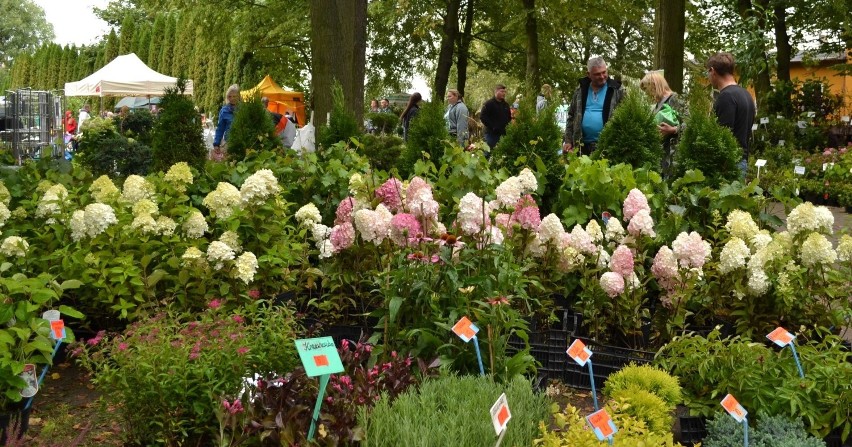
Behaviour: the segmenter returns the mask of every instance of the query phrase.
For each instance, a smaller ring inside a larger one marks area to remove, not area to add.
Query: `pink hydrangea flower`
[[[426,189],[431,198],[431,187],[426,181],[419,177],[414,177],[410,182],[408,187],[406,191],[406,203],[410,206],[415,197],[419,195],[421,189]]]
[[[598,249],[591,236],[578,223],[568,235],[567,240],[569,245],[581,253],[588,254],[596,254]]]
[[[541,223],[541,218],[539,208],[534,205],[532,206],[525,206],[520,208],[516,208],[511,217],[511,222],[516,222],[524,229],[535,231],[537,231]]]
[[[624,278],[621,274],[614,272],[605,272],[600,279],[600,285],[607,295],[612,298],[622,293],[625,287]]]
[[[495,216],[495,225],[499,226],[509,231],[511,230],[511,224],[512,216],[506,213],[500,213]]]
[[[403,246],[408,245],[409,239],[418,237],[422,232],[421,225],[414,215],[406,213],[400,213],[393,216],[391,220],[391,239],[398,245]]]
[[[388,209],[393,212],[397,212],[401,210],[402,206],[402,200],[403,186],[401,181],[395,178],[390,178],[375,191],[375,194]]]
[[[640,210],[646,210],[650,213],[650,208],[646,196],[638,189],[634,188],[629,193],[623,204],[623,214],[625,220],[631,220]]]
[[[347,222],[352,223],[352,215],[354,207],[354,198],[348,197],[339,203],[336,212],[336,217],[334,223],[335,225],[339,225]]]
[[[349,221],[335,226],[331,230],[330,238],[335,254],[350,247],[354,243],[356,234],[354,226]]]
[[[213,299],[208,303],[207,307],[214,310],[218,309],[222,306],[223,302],[222,300],[217,299]]]
[[[640,209],[631,219],[627,229],[630,234],[635,237],[639,237],[641,235],[645,235],[649,237],[656,237],[656,234],[653,228],[654,224],[653,220],[649,213],[649,211],[645,209]]]
[[[675,254],[667,245],[660,248],[654,260],[651,271],[661,286],[668,291],[673,290],[677,283],[679,277],[678,264]]]
[[[711,256],[711,245],[706,241],[704,241],[698,233],[694,232],[688,233],[684,232],[680,233],[672,244],[673,253],[675,257],[680,263],[680,265],[686,268],[702,268],[706,261]]]
[[[634,257],[632,251],[626,245],[619,245],[611,255],[609,266],[611,270],[625,277],[629,277],[634,271]]]

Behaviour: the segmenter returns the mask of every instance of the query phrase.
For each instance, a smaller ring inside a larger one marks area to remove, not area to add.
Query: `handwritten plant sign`
[[[302,363],[309,377],[313,377],[337,373],[344,371],[336,346],[332,337],[315,338],[296,340],[296,346]]]

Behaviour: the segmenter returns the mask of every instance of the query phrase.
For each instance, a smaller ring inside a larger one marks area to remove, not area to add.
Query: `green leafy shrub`
[[[397,167],[402,177],[406,179],[413,170],[415,163],[423,158],[424,152],[428,160],[440,160],[450,142],[449,134],[443,117],[444,113],[442,104],[438,102],[423,102],[419,112],[411,122],[405,149]]]
[[[534,445],[544,447],[598,447],[607,443],[599,441],[578,409],[568,404],[563,412],[558,412],[553,415],[554,422],[549,426],[543,422],[539,423],[540,437],[536,440]],[[644,421],[636,418],[628,413],[629,403],[611,402],[605,407],[619,431],[614,436],[614,445],[618,447],[645,447],[650,446],[679,447],[673,440],[673,435],[669,427],[657,432],[650,430]]]
[[[661,165],[662,153],[662,142],[659,129],[651,112],[651,107],[643,92],[636,90],[629,90],[627,95],[615,110],[601,132],[597,145],[597,149],[601,157],[608,159],[612,164],[627,163],[634,167],[640,167],[647,164],[654,170],[658,170]]]
[[[345,106],[345,99],[341,85],[336,81],[333,90],[333,105],[329,121],[326,126],[322,126],[319,128],[317,141],[319,146],[326,149],[339,142],[344,142],[348,144],[351,137],[358,136],[360,133],[358,124],[353,113],[347,110]]]
[[[130,112],[124,117],[118,115],[113,118],[115,122],[115,126],[122,135],[126,137],[135,139],[148,146],[152,146],[152,132],[155,122],[154,117],[148,109],[142,108]]]
[[[717,186],[725,180],[731,181],[739,178],[740,172],[737,166],[743,155],[740,147],[736,139],[729,129],[720,125],[715,116],[709,113],[709,101],[701,95],[696,94],[691,97],[690,106],[691,114],[679,143],[676,161],[681,173],[690,170],[700,170],[708,180],[711,185]]]
[[[185,80],[180,78],[176,87],[167,89],[160,105],[161,111],[154,128],[152,138],[152,144],[156,169],[164,171],[174,164],[182,161],[198,169],[203,168],[207,155],[207,150],[203,141],[200,117],[194,109],[194,105],[190,97],[184,94]]]
[[[365,119],[369,121],[375,131],[381,134],[393,134],[400,124],[399,118],[396,114],[388,113],[377,113],[369,113],[365,115]]]
[[[682,402],[681,388],[678,379],[672,376],[662,369],[649,365],[636,365],[632,364],[609,376],[603,390],[604,395],[612,397],[620,391],[636,388],[650,392],[661,398],[666,404],[672,408]]]
[[[513,416],[506,429],[504,445],[519,446],[530,446],[537,433],[538,423],[547,417],[549,401],[546,396],[534,392],[529,381],[520,377],[505,385],[498,384],[486,377],[460,377],[450,376],[426,381],[417,390],[404,393],[391,403],[385,397],[377,403],[371,413],[362,410],[359,416],[359,424],[365,428],[365,438],[362,442],[362,446],[410,446],[423,445],[428,440],[429,445],[461,446],[488,445],[496,440],[488,410],[504,391]]]
[[[275,126],[268,111],[264,107],[259,96],[255,95],[242,103],[237,109],[229,134],[227,144],[227,153],[230,160],[243,160],[249,150],[260,151],[279,149],[283,145],[275,132]],[[199,136],[201,131],[199,126]]]
[[[362,152],[367,158],[373,168],[389,171],[396,166],[405,147],[403,139],[394,135],[377,135],[366,134],[360,138],[360,147]]]
[[[792,420],[783,416],[770,416],[759,412],[756,423],[750,421],[749,436],[749,447],[826,447],[824,441],[807,434],[801,420]],[[737,422],[726,413],[718,412],[707,423],[707,436],[701,445],[708,447],[739,447],[743,445],[744,435],[744,429],[741,423]]]
[[[141,445],[213,445],[212,441],[219,428],[216,415],[221,409],[223,399],[230,399],[240,395],[246,378],[256,374],[268,379],[293,369],[299,362],[293,341],[298,330],[291,309],[271,306],[268,302],[259,300],[245,306],[231,309],[219,300],[209,302],[209,309],[199,315],[162,313],[131,325],[123,334],[107,337],[101,334],[77,348],[81,356],[79,361],[92,372],[95,385],[111,400],[118,404],[118,418],[124,434],[134,443]]]
[[[542,199],[541,209],[542,215],[547,215],[553,207],[553,199],[557,196],[564,173],[564,167],[560,162],[562,134],[554,118],[553,105],[537,113],[531,100],[522,102],[520,111],[516,116],[514,124],[509,125],[505,134],[491,153],[491,165],[497,168],[505,168],[514,176],[526,166],[537,171],[540,183],[539,188]]]
[[[91,118],[84,127],[78,150],[76,154],[78,161],[95,175],[126,176],[134,174],[147,174],[153,161],[151,148],[137,141],[126,138],[116,131],[111,120],[103,118]]]
[[[625,388],[617,390],[611,392],[611,397],[616,405],[621,405],[625,414],[644,422],[650,432],[660,434],[671,430],[673,422],[672,414],[673,406],[671,407],[660,397],[635,385]]]

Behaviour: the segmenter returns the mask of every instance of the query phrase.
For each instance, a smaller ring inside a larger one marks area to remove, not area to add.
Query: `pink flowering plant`
[[[99,335],[75,346],[73,352],[79,356],[79,362],[91,372],[93,383],[116,404],[118,418],[128,442],[144,445],[160,442],[169,445],[211,445],[221,431],[217,415],[225,398],[233,405],[248,405],[234,400],[245,386],[245,378],[257,375],[264,378],[277,376],[291,370],[299,362],[293,342],[298,327],[291,310],[285,307],[273,307],[269,302],[259,301],[236,307],[222,299],[209,301],[208,309],[198,315],[166,311],[132,324],[121,334]]]

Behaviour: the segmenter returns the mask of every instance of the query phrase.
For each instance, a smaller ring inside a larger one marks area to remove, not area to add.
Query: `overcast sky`
[[[91,10],[95,7],[104,8],[110,0],[34,0],[34,2],[44,9],[47,21],[52,24],[56,35],[55,42],[62,45],[69,44],[81,45],[94,43],[98,38],[109,31],[107,23],[97,18]]]

